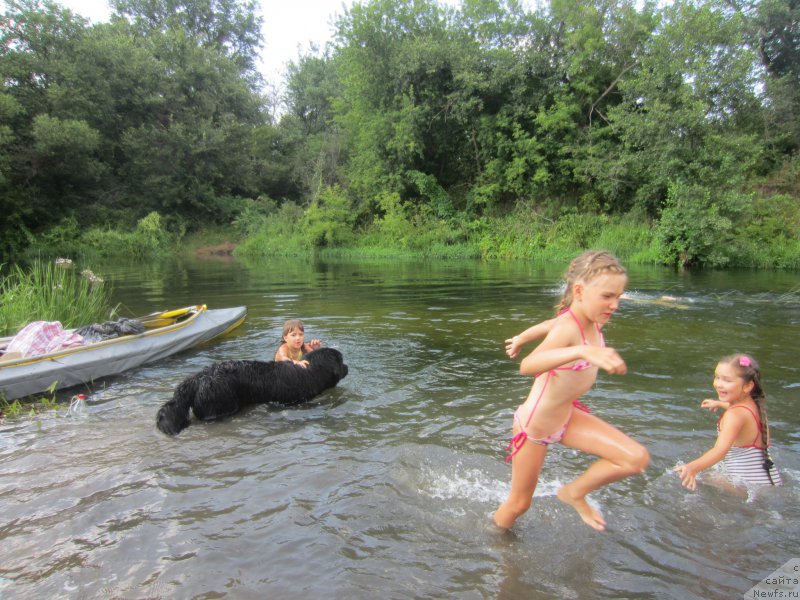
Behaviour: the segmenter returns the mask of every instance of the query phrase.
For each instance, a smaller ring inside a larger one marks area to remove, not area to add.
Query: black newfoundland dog
[[[310,364],[305,368],[286,361],[231,360],[215,363],[184,380],[176,389],[172,399],[164,404],[157,413],[156,422],[158,429],[168,435],[175,435],[190,425],[190,409],[199,420],[214,420],[235,414],[243,407],[254,404],[272,403],[289,406],[305,403],[323,391],[334,386],[348,374],[348,366],[344,364],[341,352],[332,348],[321,348],[307,354],[304,358]]]

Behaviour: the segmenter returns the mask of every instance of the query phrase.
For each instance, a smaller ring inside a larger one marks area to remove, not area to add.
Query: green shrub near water
[[[353,229],[354,215],[347,197],[339,186],[329,186],[324,189],[305,211],[301,230],[312,248],[346,246],[353,240]]]
[[[63,265],[35,260],[30,268],[25,270],[18,266],[12,267],[9,273],[3,275],[0,281],[0,335],[9,336],[14,334],[29,322],[38,320],[60,321],[65,328],[74,328],[109,319],[111,289],[102,278],[87,269],[80,271],[73,264]]]
[[[178,231],[170,231],[166,226],[165,221],[158,212],[151,212],[137,222],[132,231],[128,231],[123,223],[117,226],[95,227],[84,230],[73,216],[66,217],[48,230],[37,235],[29,249],[28,256],[74,256],[83,255],[103,257],[112,257],[117,256],[136,259],[153,258],[168,253],[185,232],[185,225],[178,223],[172,228]]]
[[[278,208],[275,204],[259,210],[251,209],[234,224],[240,232],[245,235],[245,239],[236,249],[237,255],[253,258],[265,256],[281,256],[304,255],[308,254],[310,249],[304,236],[300,234],[300,229],[298,224],[302,222],[304,212],[301,207],[291,202],[286,202]]]
[[[330,209],[330,201],[305,212],[295,204],[286,204],[265,218],[263,223],[247,236],[236,254],[252,257],[274,255],[308,255],[314,248],[326,255],[340,257],[362,257],[523,259],[566,261],[590,246],[607,248],[624,259],[642,263],[657,263],[652,231],[649,225],[624,218],[566,212],[556,219],[549,218],[536,211],[519,208],[511,214],[502,217],[470,219],[459,215],[447,219],[438,216],[426,206],[415,211],[395,194],[382,194],[375,199],[380,214],[374,221],[347,235],[341,234],[342,230],[352,231],[352,216],[345,213],[340,196],[334,197],[335,210]]]
[[[564,206],[559,213],[531,204],[518,204],[511,213],[500,216],[470,216],[462,211],[446,214],[430,205],[402,200],[398,193],[379,193],[366,213],[356,210],[339,187],[324,188],[318,199],[306,209],[292,202],[279,203],[267,197],[242,203],[242,210],[227,230],[230,237],[243,240],[235,254],[244,257],[325,255],[354,258],[479,258],[489,260],[520,259],[565,262],[587,248],[607,248],[627,263],[693,267],[800,268],[800,215],[794,194],[753,195],[731,190],[712,190],[697,184],[672,183],[658,220],[635,214],[621,215],[595,214]],[[81,235],[76,223],[68,220],[41,237],[44,248],[62,247],[79,248],[82,253],[145,258],[166,253],[174,247],[175,235],[168,232],[157,212],[140,220],[134,233],[110,229],[92,229]]]
[[[626,262],[641,264],[658,264],[658,259],[652,229],[644,220],[638,221],[630,217],[616,217],[605,215],[583,214],[573,210],[565,211],[557,218],[551,218],[534,209],[520,207],[509,215],[489,220],[479,230],[475,237],[483,259],[527,259],[558,262],[568,261],[587,248],[601,248],[609,250]]]
[[[91,253],[104,257],[113,256],[124,256],[134,258],[142,258],[155,257],[165,254],[170,250],[174,236],[166,228],[160,213],[152,212],[138,221],[134,231],[130,232],[107,228],[92,228],[82,235],[82,240]]]
[[[800,268],[800,216],[797,211],[797,200],[787,195],[760,197],[731,190],[716,192],[702,186],[673,183],[669,188],[667,200],[656,230],[659,262],[676,266],[791,268]]]

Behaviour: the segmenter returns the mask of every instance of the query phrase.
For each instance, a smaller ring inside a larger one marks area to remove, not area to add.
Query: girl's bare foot
[[[597,531],[604,531],[606,523],[600,511],[592,507],[587,501],[585,497],[575,497],[569,492],[568,485],[560,488],[557,492],[557,497],[563,502],[573,507],[581,517],[584,522]]]

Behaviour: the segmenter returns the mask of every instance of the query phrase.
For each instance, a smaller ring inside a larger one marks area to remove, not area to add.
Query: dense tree
[[[81,223],[135,221],[154,209],[187,220],[231,220],[239,198],[259,196],[265,183],[254,139],[260,127],[268,126],[252,65],[257,41],[252,5],[227,2],[207,6],[204,15],[181,13],[182,21],[167,19],[174,26],[146,30],[138,16],[133,24],[119,16],[110,23],[88,27],[85,21],[51,3],[23,0],[3,16],[9,27],[3,29],[0,65],[6,75],[0,105],[6,125],[0,132],[0,162],[9,210],[3,234],[5,254],[25,245],[25,238],[63,218],[76,215]],[[160,11],[156,2],[147,5],[157,15],[180,8],[165,1]]]
[[[754,56],[742,42],[742,23],[737,19],[726,19],[722,12],[711,4],[698,6],[688,3],[676,3],[663,11],[660,22],[641,54],[638,68],[621,82],[622,101],[608,111],[608,119],[618,141],[608,149],[604,168],[597,168],[596,175],[601,188],[611,190],[652,214],[656,214],[671,181],[697,182],[712,188],[725,189],[736,185],[753,170],[760,159],[761,146],[754,117],[760,110],[756,94],[757,84],[752,67]]]
[[[148,37],[155,32],[182,31],[193,44],[205,49],[219,52],[234,59],[243,72],[252,77],[256,77],[255,62],[262,41],[260,32],[262,19],[256,14],[257,4],[252,0],[112,0],[111,5],[117,14],[128,19],[135,32]]]
[[[3,255],[24,246],[34,230],[52,222],[52,215],[67,211],[75,205],[81,191],[92,186],[99,170],[92,156],[99,144],[98,135],[82,120],[50,114],[52,92],[62,84],[67,57],[72,54],[84,35],[85,21],[51,3],[34,0],[24,0],[12,4],[1,20],[6,25],[0,29],[0,71],[4,76],[0,108],[3,118],[3,160],[1,164],[4,170],[0,184],[3,200],[4,225],[0,233]]]
[[[761,64],[767,75],[764,88],[767,105],[767,140],[777,153],[772,159],[781,160],[782,155],[800,150],[800,0],[728,0],[728,5],[743,16],[747,41],[757,53]]]

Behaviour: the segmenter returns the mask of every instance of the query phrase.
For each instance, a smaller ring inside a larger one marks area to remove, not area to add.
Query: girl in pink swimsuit
[[[530,507],[548,445],[556,442],[600,457],[581,476],[558,489],[559,500],[574,507],[585,523],[597,530],[605,530],[603,515],[588,503],[586,495],[602,486],[645,470],[649,462],[648,450],[622,432],[589,412],[577,399],[591,388],[600,368],[612,374],[625,374],[625,362],[614,349],[605,346],[601,330],[616,310],[627,283],[626,271],[614,256],[606,252],[586,252],[572,261],[565,276],[566,287],[555,318],[536,325],[506,341],[506,352],[512,358],[517,356],[522,346],[544,336],[544,340],[521,362],[520,374],[534,376],[535,380],[527,400],[514,412],[513,437],[508,447],[512,470],[511,492],[494,514],[495,525],[507,530]]]
[[[769,429],[765,405],[766,399],[761,384],[760,368],[756,360],[745,354],[738,354],[722,358],[716,368],[713,383],[719,400],[705,399],[700,406],[715,412],[720,408],[726,411],[717,423],[718,436],[714,447],[693,461],[675,468],[681,479],[682,485],[692,490],[696,489],[696,478],[698,473],[722,461],[724,472],[735,482],[766,485],[778,485],[782,484],[781,475],[773,463],[769,454]]]

